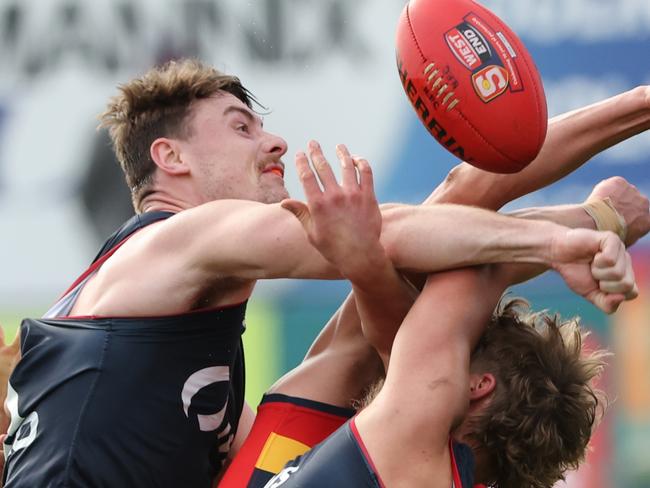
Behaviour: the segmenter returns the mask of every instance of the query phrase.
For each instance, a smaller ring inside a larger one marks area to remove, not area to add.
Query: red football
[[[546,100],[541,79],[532,58],[519,38],[493,13],[473,0],[410,0],[402,12],[397,29],[396,44],[398,70],[405,92],[423,124],[439,143],[457,157],[484,170],[501,173],[512,173],[521,170],[535,158],[541,148],[546,134],[547,118]]]

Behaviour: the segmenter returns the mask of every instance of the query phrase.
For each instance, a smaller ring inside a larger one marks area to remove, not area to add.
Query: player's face
[[[195,102],[189,122],[191,129],[190,135],[183,143],[183,157],[190,166],[203,201],[208,201],[227,198],[252,200],[264,203],[276,203],[289,196],[284,183],[284,165],[280,158],[286,153],[287,147],[286,142],[281,138],[264,131],[261,118],[247,107],[242,101],[229,94],[221,94],[217,96]]]

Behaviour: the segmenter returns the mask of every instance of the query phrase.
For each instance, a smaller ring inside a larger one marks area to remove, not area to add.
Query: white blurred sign
[[[96,118],[117,84],[172,56],[195,55],[227,72],[237,74],[248,88],[273,112],[265,117],[265,127],[289,140],[287,182],[293,194],[302,195],[293,171],[292,154],[303,148],[311,137],[319,140],[332,158],[335,143],[343,142],[373,161],[379,179],[400,134],[400,118],[407,108],[394,67],[393,31],[403,3],[386,0],[271,0],[248,2],[237,0],[142,0],[138,1],[4,0],[0,2],[0,106],[3,117],[0,121],[0,221],[0,306],[49,302],[75,278],[95,252],[96,243],[89,228],[88,216],[77,195],[91,156]]]

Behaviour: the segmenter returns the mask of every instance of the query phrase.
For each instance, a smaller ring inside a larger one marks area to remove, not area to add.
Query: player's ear
[[[162,137],[155,140],[150,147],[150,155],[155,164],[164,172],[173,175],[187,174],[190,170],[188,165],[182,159],[179,145],[172,139]]]
[[[469,395],[470,401],[474,401],[482,399],[491,394],[494,390],[496,386],[496,379],[492,373],[475,373],[470,375]]]

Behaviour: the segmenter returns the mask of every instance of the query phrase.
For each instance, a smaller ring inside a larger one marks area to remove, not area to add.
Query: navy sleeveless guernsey
[[[108,240],[91,266],[42,319],[24,319],[20,328],[22,357],[10,378],[7,402],[11,413],[11,423],[5,445],[6,464],[4,478],[6,488],[66,487],[209,488],[222,464],[236,431],[244,400],[244,362],[241,338],[244,328],[245,303],[222,309],[201,310],[180,315],[141,318],[117,317],[67,317],[77,295],[88,278],[131,234],[145,226],[173,215],[166,212],[152,212],[133,217]]]
[[[386,488],[358,431],[353,418],[322,442],[304,454],[287,463],[283,469],[265,484],[265,488]],[[472,451],[467,445],[458,443],[450,439],[449,446],[451,461],[452,483],[450,488],[472,488],[474,484],[474,473],[475,461]],[[405,464],[404,469],[408,471],[409,465]]]

